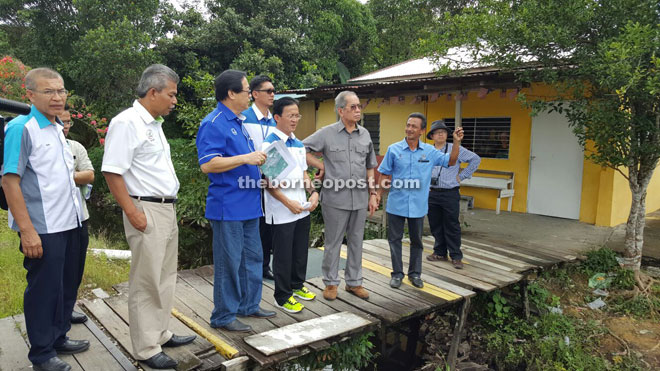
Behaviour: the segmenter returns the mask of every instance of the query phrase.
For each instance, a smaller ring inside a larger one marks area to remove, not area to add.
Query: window
[[[463,118],[462,123],[464,130],[464,138],[462,144],[464,147],[474,152],[482,158],[490,158],[509,159],[509,144],[511,121],[510,117],[503,118]],[[455,118],[444,118],[445,122],[447,126],[453,129],[455,125]]]
[[[364,127],[369,131],[374,148],[374,150],[377,155],[379,154],[380,132],[380,114],[363,114],[362,126]]]

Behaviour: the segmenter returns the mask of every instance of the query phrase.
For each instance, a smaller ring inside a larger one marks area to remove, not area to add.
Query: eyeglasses
[[[286,118],[290,120],[299,120],[303,117],[302,116],[301,114],[291,114],[286,116]]]
[[[249,90],[238,90],[240,91],[236,91],[234,92],[238,94],[241,93],[248,93],[251,91]]]
[[[256,89],[253,91],[264,92],[270,95],[271,94],[275,94],[276,92],[276,90],[274,89]]]
[[[350,111],[354,111],[361,110],[362,108],[361,104],[352,104],[352,105],[345,107],[345,109],[349,109]]]
[[[48,89],[43,91],[33,90],[34,92],[42,94],[52,98],[53,97],[57,94],[57,95],[62,96],[67,96],[68,92],[66,89],[62,89],[56,90]]]
[[[65,126],[69,125],[67,126],[72,127],[74,124],[75,123],[71,120],[68,121],[62,121],[62,124]]]

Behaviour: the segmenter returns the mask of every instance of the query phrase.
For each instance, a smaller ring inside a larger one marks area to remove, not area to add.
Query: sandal
[[[448,261],[448,260],[447,256],[444,256],[438,255],[434,253],[434,254],[429,255],[425,258],[430,261]]]

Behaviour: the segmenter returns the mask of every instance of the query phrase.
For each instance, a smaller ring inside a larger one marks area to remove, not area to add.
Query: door
[[[551,113],[541,113],[532,119],[530,170],[528,188],[527,210],[529,213],[572,219],[579,219],[583,166],[583,151],[565,116],[556,112]]]

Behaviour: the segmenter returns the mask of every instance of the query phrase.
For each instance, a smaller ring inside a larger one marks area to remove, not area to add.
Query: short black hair
[[[425,129],[427,124],[427,120],[425,115],[419,112],[412,112],[408,117],[408,119],[413,118],[419,118],[421,121],[421,129]]]
[[[251,92],[262,87],[260,86],[266,82],[271,82],[272,84],[272,80],[269,76],[263,75],[258,75],[254,77],[253,77],[250,82],[249,87],[250,92]]]
[[[274,102],[273,109],[273,115],[277,115],[282,116],[283,111],[285,107],[292,105],[300,106],[299,105],[299,101],[293,98],[289,97],[282,97]]]
[[[215,89],[215,95],[218,102],[225,100],[228,96],[228,91],[230,90],[236,93],[243,91],[243,87],[242,82],[243,78],[246,78],[246,73],[242,71],[230,69],[226,70],[216,77],[214,85]]]
[[[64,110],[65,111],[69,111],[70,109],[70,107],[68,103],[65,103]]]

